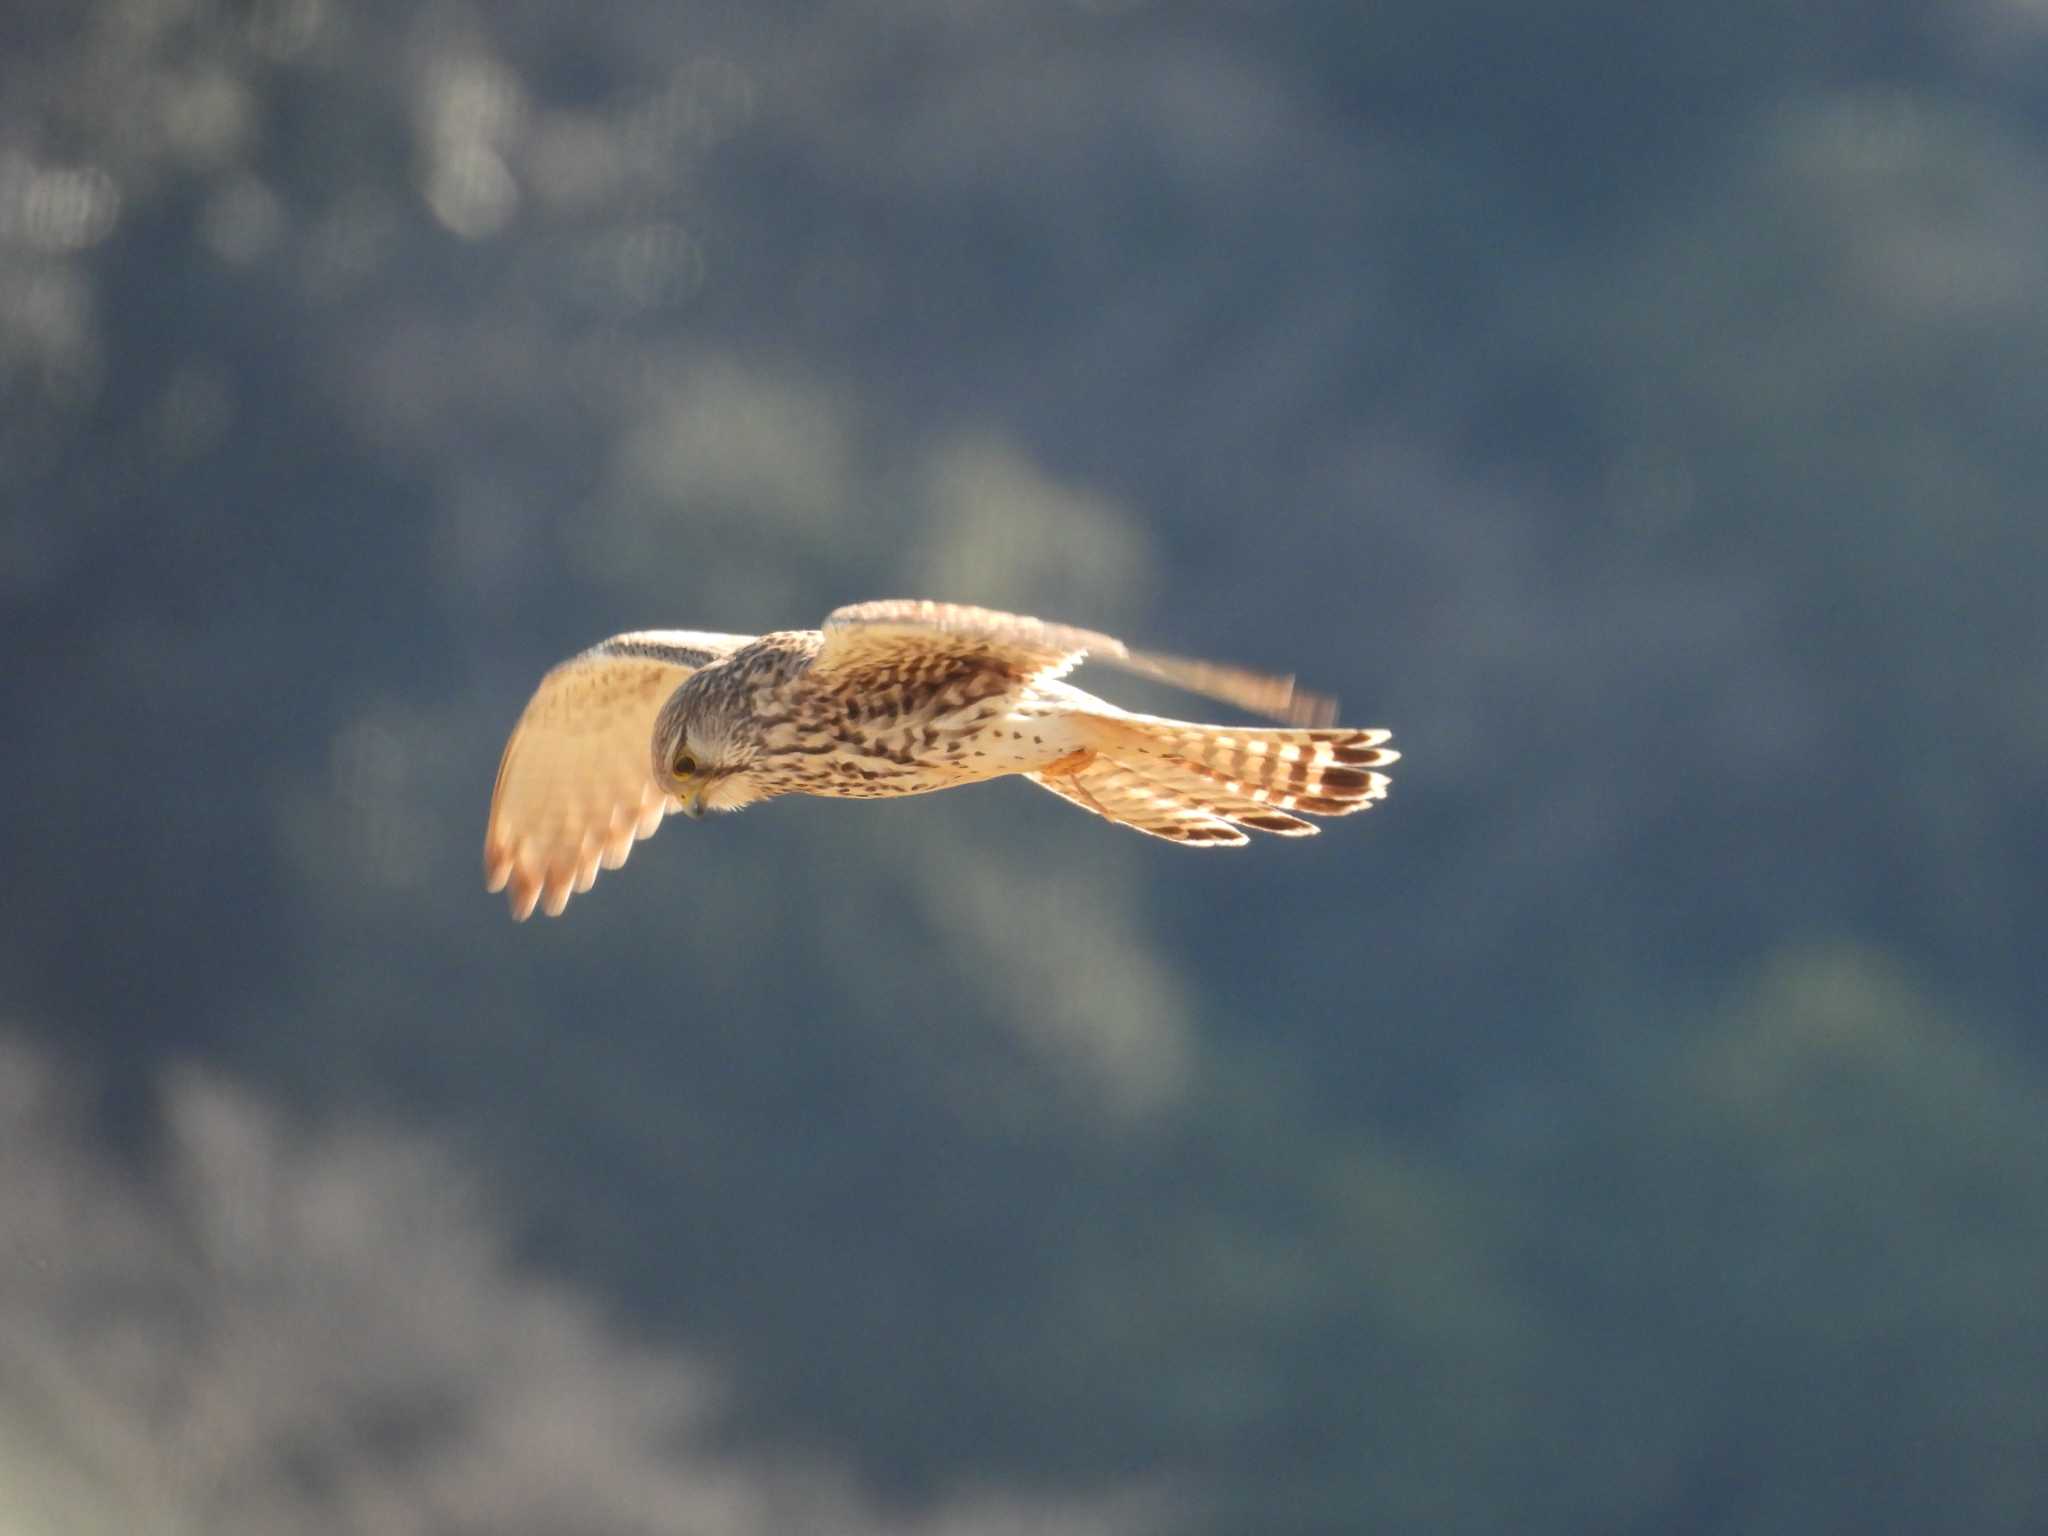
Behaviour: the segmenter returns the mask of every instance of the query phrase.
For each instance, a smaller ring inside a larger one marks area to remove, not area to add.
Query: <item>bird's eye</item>
[[[695,758],[688,751],[678,753],[673,762],[674,774],[679,778],[687,778],[696,774],[698,765]]]

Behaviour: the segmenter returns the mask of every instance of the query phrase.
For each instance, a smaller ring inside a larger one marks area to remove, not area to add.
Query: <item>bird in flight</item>
[[[559,913],[674,810],[693,818],[788,793],[859,798],[918,794],[1017,773],[1092,813],[1150,835],[1191,846],[1242,846],[1245,827],[1286,837],[1317,832],[1299,813],[1328,817],[1361,811],[1387,794],[1388,731],[1334,727],[1334,702],[1295,690],[1292,679],[1130,649],[1110,636],[983,608],[895,599],[837,608],[818,629],[745,636],[672,630],[616,635],[547,673],[509,736],[497,774],[483,847],[486,889],[507,891],[513,917]],[[1062,680],[1083,659],[1097,660],[1288,723],[1290,729],[1207,725],[1127,712]]]

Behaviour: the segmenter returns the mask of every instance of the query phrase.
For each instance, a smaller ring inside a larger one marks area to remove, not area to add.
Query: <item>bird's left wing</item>
[[[1061,676],[1085,657],[1233,704],[1248,711],[1297,725],[1328,725],[1335,720],[1335,700],[1295,689],[1293,677],[1268,675],[1228,665],[1133,650],[1110,635],[982,608],[917,600],[883,600],[838,608],[823,622],[824,645],[811,670],[816,673],[910,666],[938,661],[981,662],[1004,666],[1024,680]]]
[[[544,677],[507,740],[494,788],[484,844],[484,883],[492,893],[506,888],[513,918],[524,921],[539,903],[549,915],[560,915],[572,893],[589,890],[599,867],[616,868],[625,861],[635,839],[651,835],[672,805],[651,776],[651,740],[656,716],[672,692],[697,669],[751,641],[749,636],[650,630],[613,637],[554,668]]]

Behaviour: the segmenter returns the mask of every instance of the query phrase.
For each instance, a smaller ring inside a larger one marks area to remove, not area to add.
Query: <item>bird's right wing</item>
[[[1135,650],[1109,635],[984,608],[917,600],[883,600],[842,607],[828,615],[823,626],[824,644],[812,670],[820,673],[952,663],[998,665],[1024,679],[1059,677],[1085,658],[1224,701],[1254,713],[1298,725],[1329,725],[1335,718],[1335,700],[1295,689],[1293,677],[1274,676],[1228,665]]]
[[[495,784],[484,843],[484,883],[492,893],[505,888],[513,917],[523,922],[539,903],[550,916],[561,914],[571,894],[589,890],[600,867],[616,868],[624,862],[635,839],[651,835],[672,804],[652,779],[651,746],[655,718],[671,693],[696,670],[750,642],[751,636],[650,630],[615,636],[552,669],[542,680],[507,740]]]

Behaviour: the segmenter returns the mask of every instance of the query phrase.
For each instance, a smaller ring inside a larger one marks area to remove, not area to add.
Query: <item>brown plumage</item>
[[[1332,702],[1296,691],[1292,681],[1207,662],[1132,651],[1109,636],[988,610],[918,601],[886,601],[838,609],[821,629],[749,637],[653,631],[614,637],[545,677],[506,744],[484,842],[486,881],[522,919],[541,903],[552,916],[675,809],[694,815],[790,793],[859,798],[922,793],[1015,773],[1107,819],[1189,846],[1242,845],[1246,828],[1292,837],[1315,832],[1305,815],[1349,815],[1386,795],[1387,731],[1331,727]],[[1204,725],[1128,713],[1061,680],[1085,656],[1290,722],[1292,729]]]

